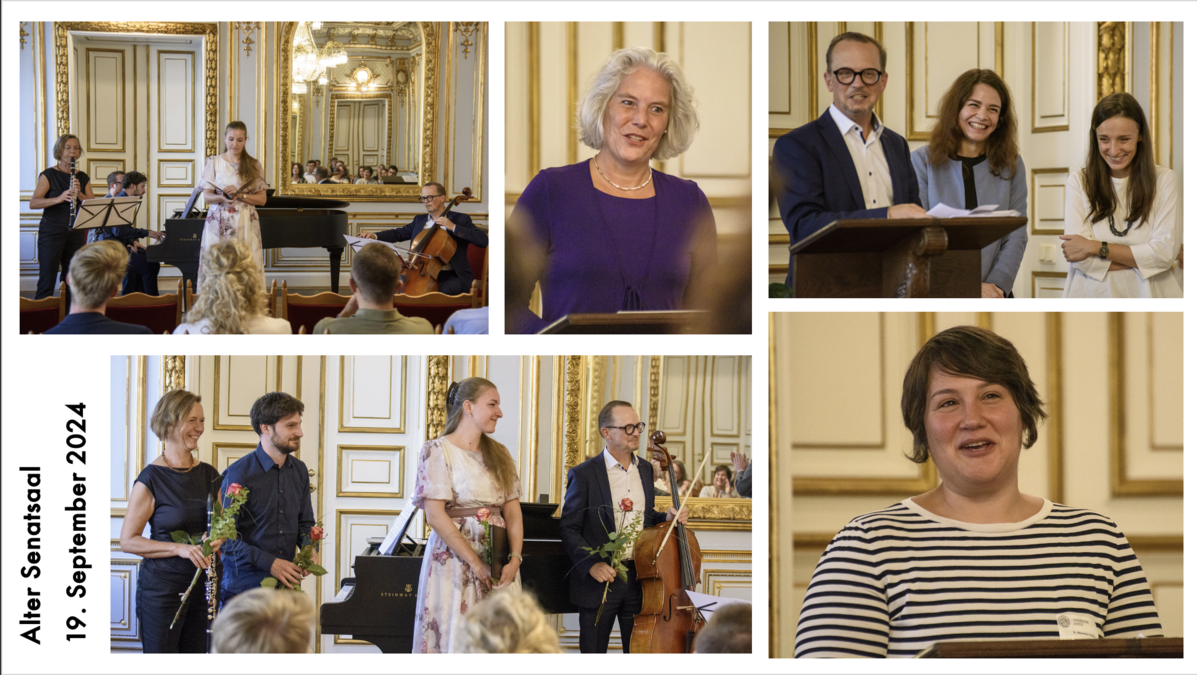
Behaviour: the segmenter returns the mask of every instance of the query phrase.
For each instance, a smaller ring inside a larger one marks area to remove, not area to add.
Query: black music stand
[[[142,201],[141,197],[114,197],[110,198],[97,198],[81,202],[75,221],[71,228],[76,230],[95,229],[107,227],[132,226],[134,222]]]
[[[541,330],[538,334],[645,334],[668,333],[695,333],[705,322],[710,312],[699,310],[671,310],[667,311],[623,311],[609,314],[589,313],[570,314],[560,318]]]

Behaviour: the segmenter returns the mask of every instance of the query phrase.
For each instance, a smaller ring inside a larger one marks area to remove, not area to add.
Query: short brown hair
[[[71,139],[74,139],[79,142],[78,136],[71,134],[64,134],[57,139],[53,147],[53,156],[55,160],[61,159],[63,150],[64,150],[66,142]],[[82,153],[81,142],[80,144],[80,150]]]
[[[158,401],[152,414],[150,422],[151,430],[161,441],[165,441],[180,425],[186,418],[195,404],[201,402],[201,396],[183,389],[176,389],[168,392]]]
[[[305,406],[299,399],[284,392],[276,392],[268,393],[257,399],[251,407],[250,416],[254,432],[260,434],[262,425],[272,426],[281,420],[295,414],[303,414]]]
[[[441,184],[437,182],[428,182],[423,185],[423,187],[437,187],[439,196],[445,196],[447,193],[445,187]]]
[[[129,257],[128,251],[116,240],[109,239],[84,245],[71,260],[68,273],[68,280],[74,303],[85,309],[93,310],[103,305],[115,292],[125,275]]]
[[[913,433],[913,451],[909,458],[916,463],[925,463],[930,455],[925,424],[928,387],[934,370],[938,369],[948,374],[976,379],[1002,385],[1010,392],[1019,411],[1024,433],[1024,447],[1031,448],[1037,440],[1037,426],[1046,416],[1042,402],[1031,379],[1025,362],[1011,342],[991,331],[973,326],[957,326],[941,332],[929,339],[912,360],[904,379],[901,402],[904,425]]]
[[[727,604],[714,612],[695,640],[695,653],[752,653],[752,605],[745,603]]]
[[[367,300],[374,303],[384,303],[389,301],[395,293],[399,284],[400,270],[397,257],[391,249],[380,243],[369,243],[354,254],[351,275],[358,289]]]
[[[613,400],[606,404],[601,410],[598,416],[598,426],[601,434],[602,429],[610,425],[613,419],[613,409],[620,407],[625,407],[634,408],[630,403],[620,400]]]
[[[883,74],[886,68],[887,56],[885,48],[876,39],[864,34],[850,31],[842,33],[834,37],[831,41],[826,52],[826,67],[828,73],[832,72],[831,68],[832,52],[839,43],[843,41],[849,41],[874,45],[879,50],[881,71]]]

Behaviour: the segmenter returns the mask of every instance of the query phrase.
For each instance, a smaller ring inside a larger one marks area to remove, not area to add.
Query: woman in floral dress
[[[205,202],[209,208],[201,240],[200,257],[201,263],[200,278],[202,278],[202,261],[206,250],[217,241],[234,238],[243,240],[249,247],[258,265],[262,266],[262,244],[258,217],[255,207],[265,205],[267,185],[263,177],[262,165],[245,150],[247,135],[245,123],[233,120],[225,128],[226,152],[210,157],[203,170],[202,182]],[[265,287],[265,275],[262,267],[263,287]]]
[[[427,520],[433,531],[426,546],[420,575],[413,653],[448,653],[461,616],[497,589],[521,588],[519,569],[522,562],[523,524],[519,501],[521,491],[515,464],[507,448],[490,437],[502,415],[496,386],[485,378],[473,377],[451,385],[446,398],[447,418],[444,437],[425,442],[418,461],[414,505],[425,510]],[[486,521],[495,527],[506,527],[510,552],[499,579],[492,579],[491,566],[487,561]]]

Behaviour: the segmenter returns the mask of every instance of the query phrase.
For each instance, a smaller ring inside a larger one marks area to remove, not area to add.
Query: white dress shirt
[[[621,527],[639,514],[643,523],[646,500],[638,466],[640,460],[633,454],[631,463],[627,469],[604,447],[603,454],[606,465],[615,516],[615,527]],[[625,498],[631,498],[633,508],[625,517],[619,503]],[[634,540],[623,551],[622,559],[627,560],[632,559]]]
[[[866,141],[863,137],[862,128],[832,104],[829,108],[832,117],[844,138],[846,145],[853,160],[862,190],[866,209],[888,207],[893,205],[893,187],[888,165],[880,139],[884,126],[876,115],[873,115],[873,129]]]

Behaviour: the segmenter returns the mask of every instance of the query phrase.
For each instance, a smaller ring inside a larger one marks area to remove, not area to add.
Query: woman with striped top
[[[1022,357],[1008,340],[980,327],[955,327],[936,335],[917,353],[905,376],[901,406],[906,427],[913,433],[913,462],[933,459],[943,482],[935,489],[879,511],[857,517],[838,533],[820,560],[805,597],[795,641],[795,657],[912,657],[939,641],[1057,639],[1065,625],[1091,625],[1095,637],[1161,636],[1162,631],[1146,578],[1125,537],[1110,519],[1084,509],[1070,508],[1018,491],[1018,463],[1023,447],[1032,447],[1045,412]]]

